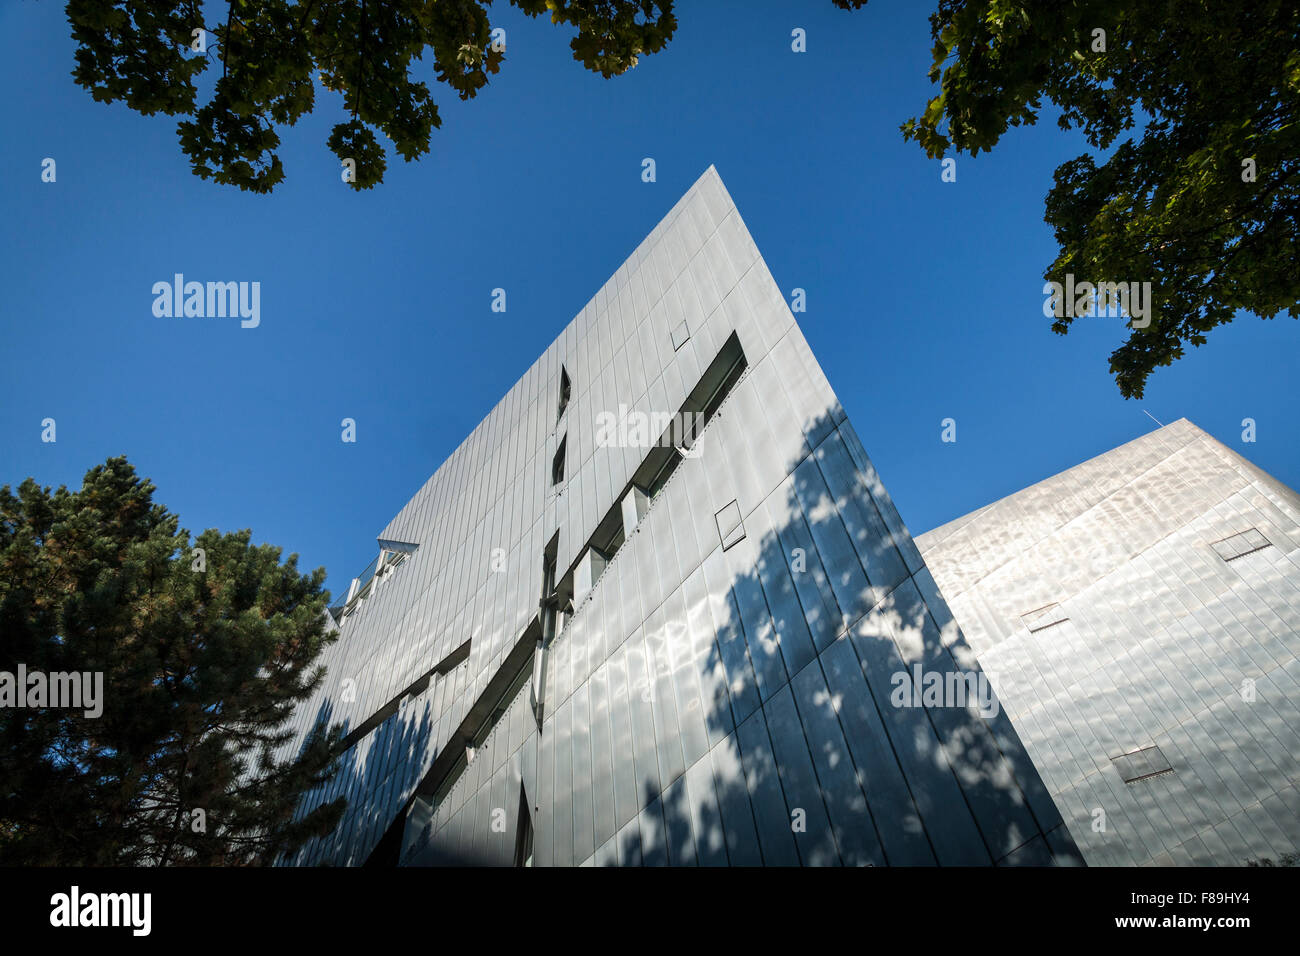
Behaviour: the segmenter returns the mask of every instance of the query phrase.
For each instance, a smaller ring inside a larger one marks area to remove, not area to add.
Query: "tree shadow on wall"
[[[299,813],[304,813],[341,795],[348,801],[343,818],[330,834],[310,840],[282,862],[289,865],[361,865],[391,826],[407,795],[418,782],[434,725],[418,696],[402,706],[341,753],[338,758],[338,768],[328,784],[305,795]],[[319,705],[313,724],[328,726],[334,718],[335,703],[327,699]],[[347,718],[343,720],[345,736],[351,723]]]
[[[716,548],[665,606],[663,625],[646,626],[610,656],[626,655],[640,811],[620,827],[611,847],[597,848],[596,863],[615,865],[897,865],[1082,864],[1061,817],[918,555],[909,564],[895,542],[906,534],[856,436],[827,417],[806,428],[805,456],[791,464],[789,478],[744,520],[744,538]],[[632,679],[640,654],[647,660],[645,680]],[[709,447],[700,460],[682,467],[708,467]],[[939,680],[938,696],[924,690]]]
[[[1060,815],[939,594],[851,428],[828,415],[804,427],[805,445],[785,470],[787,476],[761,504],[747,500],[739,529],[695,529],[701,536],[718,532],[700,565],[682,570],[681,584],[578,681],[581,699],[548,700],[542,739],[533,733],[507,761],[514,787],[531,788],[536,865],[960,865],[1082,863]],[[360,863],[383,834],[401,841],[403,794],[411,791],[433,750],[427,713],[410,709],[391,716],[364,742],[344,754],[334,791],[349,795],[348,813],[334,834],[304,848],[296,862]],[[685,460],[613,561],[638,561],[653,574],[658,548],[672,548],[670,516],[692,514],[689,488],[708,487],[688,475],[726,453],[705,431],[698,459]],[[443,865],[505,862],[518,836],[519,811],[509,799],[464,800],[458,825],[475,838],[453,845],[487,849],[466,854],[434,840],[421,859]],[[551,653],[589,652],[573,647],[581,606]],[[509,815],[509,832],[496,842],[477,840],[503,811]],[[520,761],[549,776],[550,788],[530,778]],[[925,695],[927,675],[938,676],[939,697]],[[316,715],[330,719],[328,703]]]

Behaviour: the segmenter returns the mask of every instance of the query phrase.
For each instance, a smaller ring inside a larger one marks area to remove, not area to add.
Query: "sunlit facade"
[[[1184,418],[917,538],[922,554],[1088,861],[1095,865],[1243,865],[1300,851],[1300,496]]]
[[[342,635],[326,653],[327,682],[295,719],[299,742],[316,720],[344,721],[350,731],[341,773],[303,807],[346,794],[350,810],[338,829],[285,862],[304,864],[730,865],[1043,864],[1081,861],[1063,821],[1004,711],[983,715],[972,702],[895,705],[896,675],[917,670],[979,678],[979,667],[716,172],[710,167],[379,536],[381,556],[335,611]]]

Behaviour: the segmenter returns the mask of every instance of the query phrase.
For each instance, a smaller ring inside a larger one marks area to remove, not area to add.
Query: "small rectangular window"
[[[529,806],[525,789],[521,784],[518,810],[517,831],[515,853],[515,867],[531,867],[533,863],[533,830],[531,820],[531,810]]]
[[[1125,783],[1131,783],[1163,774],[1173,772],[1173,768],[1158,747],[1154,745],[1111,758]]]
[[[1212,547],[1221,558],[1228,562],[1268,547],[1272,544],[1254,527],[1244,532],[1233,535],[1212,543]]]
[[[553,461],[552,468],[552,485],[558,485],[563,482],[565,475],[565,460],[567,435],[561,440]]]
[[[671,339],[674,351],[679,350],[690,338],[689,327],[684,319],[671,331]]]
[[[1068,620],[1067,616],[1059,604],[1053,603],[1041,608],[1022,614],[1022,621],[1031,633],[1039,632]]]
[[[566,369],[562,365],[560,384],[560,390],[558,406],[557,421],[562,418],[569,402],[571,393],[571,382]]]
[[[741,513],[737,500],[732,500],[715,514],[715,518],[721,542],[725,551],[745,537]]]

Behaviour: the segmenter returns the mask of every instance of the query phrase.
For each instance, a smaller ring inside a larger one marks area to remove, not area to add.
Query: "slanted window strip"
[[[1260,532],[1255,528],[1251,528],[1246,531],[1229,536],[1212,543],[1212,547],[1219,556],[1228,562],[1271,546],[1271,542]]]

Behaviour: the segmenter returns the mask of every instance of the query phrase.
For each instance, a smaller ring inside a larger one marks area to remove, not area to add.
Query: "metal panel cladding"
[[[334,834],[310,842],[288,864],[359,864],[375,856],[409,864],[654,865],[847,865],[1081,862],[1062,819],[952,616],[716,172],[710,167],[378,537],[409,556],[344,617],[321,692],[298,712],[295,747],[317,720],[341,720],[364,731],[344,755],[340,775],[305,804],[347,795],[348,815]],[[444,670],[437,666],[468,642],[468,656]],[[916,686],[933,676],[940,686],[933,696]]]

